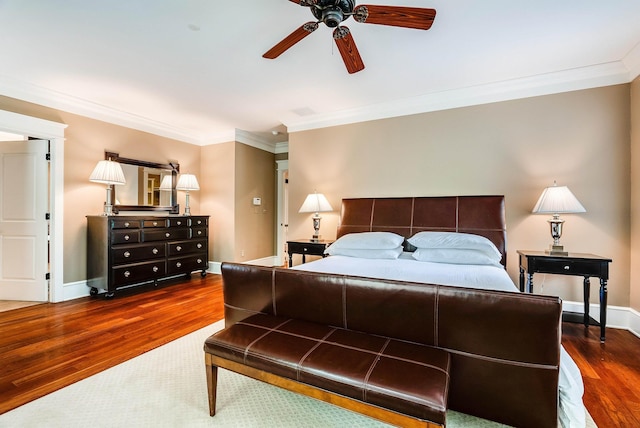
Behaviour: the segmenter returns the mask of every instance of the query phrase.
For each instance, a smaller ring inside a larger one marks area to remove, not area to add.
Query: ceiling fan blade
[[[317,0],[288,0],[290,1],[306,7],[315,6],[317,2]]]
[[[334,30],[333,35],[336,44],[348,71],[351,74],[358,72],[364,69],[365,67],[349,29],[344,26],[339,26]]]
[[[264,54],[263,53],[263,57],[269,59],[275,59],[287,50],[297,43],[310,34],[318,28],[318,22],[307,22],[290,34]]]
[[[431,27],[436,15],[436,9],[395,6],[371,5],[359,5],[354,10],[354,19],[358,22],[363,23],[385,25],[427,30]]]

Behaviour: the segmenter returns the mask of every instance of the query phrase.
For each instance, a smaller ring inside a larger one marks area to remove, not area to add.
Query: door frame
[[[63,263],[64,177],[64,130],[68,125],[11,112],[0,110],[0,131],[32,137],[50,141],[50,164],[49,186],[50,238],[50,265],[49,302],[60,302],[64,300]]]
[[[288,169],[288,160],[276,160],[277,170],[277,186],[276,191],[277,197],[276,244],[277,248],[276,255],[279,266],[285,259],[285,249],[286,233],[288,225],[286,223],[287,217],[286,208],[287,210],[284,191],[285,187],[285,181],[284,174]]]

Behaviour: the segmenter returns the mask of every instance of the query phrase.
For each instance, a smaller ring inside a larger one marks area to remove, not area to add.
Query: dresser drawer
[[[159,218],[159,219],[144,220],[143,225],[144,228],[166,228],[167,226],[167,221],[168,220]]]
[[[140,228],[141,224],[142,223],[138,220],[124,219],[113,219],[110,221],[111,229],[136,229]]]
[[[180,217],[173,217],[168,219],[168,226],[171,227],[187,227],[189,224],[188,219]]]
[[[207,228],[205,227],[198,227],[196,228],[192,228],[191,231],[191,237],[194,238],[202,238],[207,237]]]
[[[208,218],[206,217],[191,217],[189,220],[189,225],[192,227],[206,227],[208,224]]]
[[[142,242],[162,241],[180,239],[189,239],[189,228],[162,228],[164,229],[159,229],[143,230],[142,235]]]
[[[190,240],[184,241],[174,242],[168,243],[168,256],[175,256],[192,253],[201,252],[206,250],[207,242],[206,240]]]
[[[532,269],[536,272],[558,274],[590,276],[600,276],[602,273],[602,265],[591,261],[570,260],[556,259],[537,259]]]
[[[128,284],[133,284],[147,281],[167,275],[166,274],[166,264],[165,259],[143,263],[121,266],[112,268],[112,282],[115,287]]]
[[[167,270],[169,275],[183,273],[189,273],[193,271],[198,270],[206,269],[208,266],[207,256],[206,253],[198,253],[191,255],[187,256],[178,258],[170,258],[168,261]]]
[[[117,244],[136,243],[140,242],[140,230],[116,230],[111,233],[111,240],[112,244]]]
[[[148,260],[156,258],[163,258],[165,255],[165,243],[159,241],[159,243],[148,245],[126,246],[120,246],[112,247],[111,252],[113,264],[127,264],[139,261]]]

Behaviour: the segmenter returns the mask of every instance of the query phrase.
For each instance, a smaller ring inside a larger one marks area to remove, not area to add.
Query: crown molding
[[[197,145],[202,144],[202,136],[196,134],[190,130],[178,127],[137,115],[112,108],[63,93],[0,75],[0,94],[5,96],[59,110],[149,133]]]
[[[289,133],[375,120],[490,103],[572,91],[631,82],[629,67],[621,61],[616,61],[592,66],[480,85],[431,93],[415,97],[326,114],[318,114],[302,118],[283,121]],[[629,57],[629,64],[634,58]]]
[[[435,92],[404,99],[336,112],[291,118],[281,121],[287,128],[287,132],[295,132],[449,109],[572,91],[619,84],[628,83],[640,75],[640,43],[627,54],[623,60],[557,72],[456,89]],[[236,141],[273,153],[284,153],[288,151],[288,142],[274,143],[249,132],[237,129],[213,136],[207,137],[194,131],[119,110],[0,75],[0,94],[6,96],[83,116],[200,146]]]
[[[623,61],[629,71],[630,82],[634,80],[640,75],[640,42],[624,57]]]

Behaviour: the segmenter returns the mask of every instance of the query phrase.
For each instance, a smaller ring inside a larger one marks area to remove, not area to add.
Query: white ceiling
[[[242,138],[253,138],[271,143],[286,140],[286,132],[556,92],[628,82],[640,74],[640,0],[542,0],[530,1],[498,0],[366,0],[358,3],[436,8],[436,20],[429,31],[357,23],[350,18],[343,23],[350,28],[366,67],[364,71],[349,76],[333,41],[330,28],[323,26],[275,60],[262,59],[262,54],[305,22],[314,20],[309,9],[287,0],[0,0],[0,94],[202,145]]]

